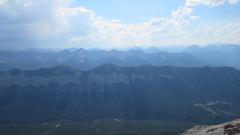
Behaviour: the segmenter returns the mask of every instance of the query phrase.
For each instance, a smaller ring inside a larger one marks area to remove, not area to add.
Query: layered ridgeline
[[[46,50],[32,49],[14,51],[12,50],[4,50],[0,51],[0,70],[6,70],[18,68],[23,69],[27,69],[27,70],[31,69],[46,68],[54,67],[60,64],[67,65],[77,69],[88,70],[105,63],[111,63],[122,66],[137,66],[147,64],[157,66],[167,66],[165,65],[174,66],[178,66],[191,67],[202,66],[203,62],[195,57],[189,53],[171,53],[162,51],[158,49],[153,48],[146,50],[133,50],[125,51],[113,50],[109,51],[101,50],[91,50],[77,49],[57,51]]]
[[[0,122],[39,122],[60,120],[87,121],[108,118],[141,120],[146,119],[187,122],[198,122],[211,123],[234,119],[240,116],[240,71],[233,68],[226,67],[218,68],[210,67],[192,68],[143,66],[135,67],[121,67],[110,64],[106,64],[87,71],[75,70],[67,66],[59,66],[54,68],[34,70],[13,70],[0,72]]]
[[[240,46],[238,45],[228,45],[216,46],[212,45],[210,46],[201,47],[197,46],[193,46],[186,49],[185,52],[187,52],[193,55],[197,58],[202,61],[204,61],[205,64],[213,66],[231,66],[240,69]]]
[[[96,49],[71,49],[59,51],[46,50],[36,49],[30,49],[14,51],[15,50],[0,50],[0,70],[6,70],[18,68],[27,70],[31,69],[47,68],[51,68],[61,64],[70,66],[77,69],[84,70],[88,70],[93,68],[102,64],[109,63],[115,64],[121,66],[138,66],[142,65],[165,66],[195,67],[208,66],[229,66],[240,69],[240,45],[228,45],[214,46],[213,45],[204,47],[194,46],[185,48],[180,46],[181,49],[171,50],[178,47],[173,47],[172,49],[164,49],[171,52],[163,51],[157,48],[149,48],[145,49],[137,48],[127,51],[113,50],[108,51],[104,50]]]

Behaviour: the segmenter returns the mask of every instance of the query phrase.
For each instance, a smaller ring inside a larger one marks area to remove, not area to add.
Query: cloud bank
[[[194,14],[194,8],[197,6],[220,6],[224,4],[237,4],[239,0],[186,0],[184,5],[173,11],[169,17],[155,17],[141,23],[123,23],[118,20],[108,20],[99,16],[93,11],[84,7],[71,6],[72,0],[66,0],[0,0],[0,49],[9,48],[64,48],[79,47],[88,48],[94,47],[110,49],[111,48],[124,48],[137,46],[142,47],[174,45],[188,45],[199,44],[226,43],[239,44],[240,40],[235,36],[240,35],[240,22],[235,23],[210,25],[206,26],[201,26],[194,28],[188,28],[192,23],[202,18]]]

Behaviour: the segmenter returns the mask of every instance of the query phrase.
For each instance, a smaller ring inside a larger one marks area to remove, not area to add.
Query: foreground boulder
[[[240,135],[240,119],[230,122],[226,123],[213,126],[197,126],[189,130],[185,131],[182,135]]]

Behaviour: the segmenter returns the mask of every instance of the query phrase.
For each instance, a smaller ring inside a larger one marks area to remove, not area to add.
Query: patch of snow
[[[58,123],[55,127],[55,128],[59,128],[61,125],[61,123]]]
[[[98,120],[94,120],[93,123],[96,123],[102,119],[96,119]]]
[[[43,123],[41,124],[43,125],[47,125],[49,123],[47,122]]]
[[[211,106],[219,104],[226,105],[231,105],[233,104],[228,102],[222,101],[210,101],[206,103],[207,106]]]
[[[113,119],[117,122],[121,122],[121,120],[119,119]]]

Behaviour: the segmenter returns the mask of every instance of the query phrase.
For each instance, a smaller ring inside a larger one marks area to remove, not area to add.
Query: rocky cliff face
[[[230,122],[217,125],[211,126],[197,126],[189,130],[188,130],[181,135],[240,135],[240,119]]]

